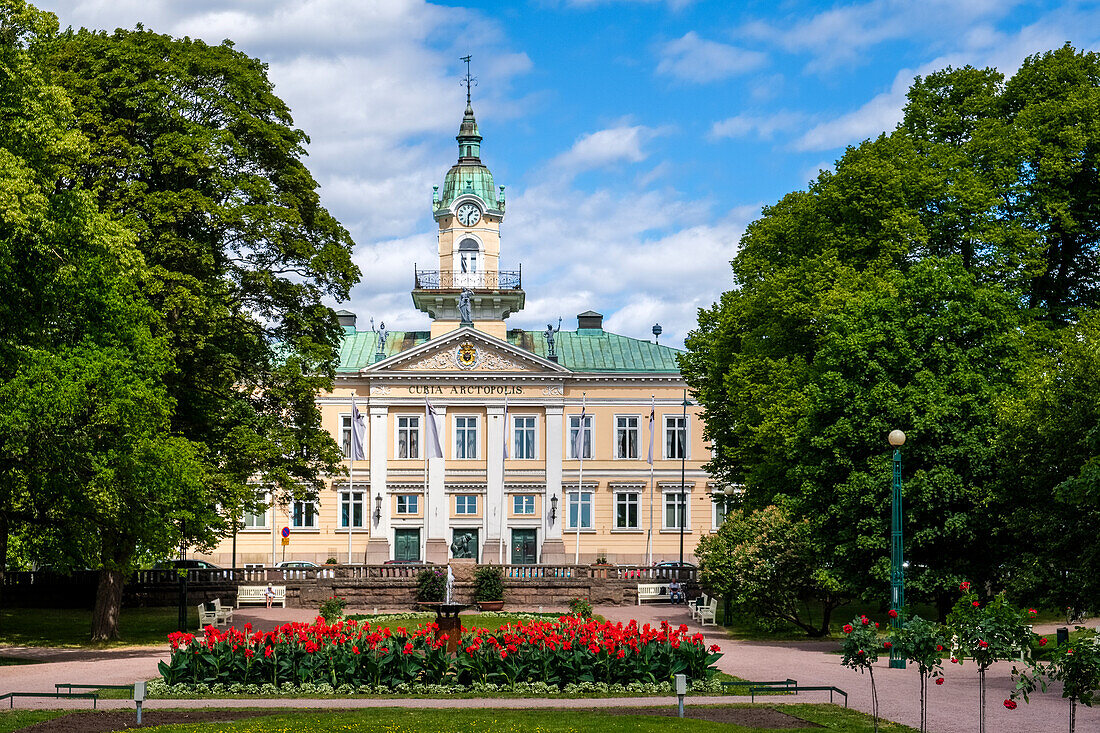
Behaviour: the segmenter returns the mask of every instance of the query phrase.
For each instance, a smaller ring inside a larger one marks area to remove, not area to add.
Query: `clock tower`
[[[465,327],[473,327],[505,340],[507,332],[505,318],[523,308],[525,299],[521,281],[521,270],[501,270],[500,265],[500,226],[505,214],[504,185],[496,189],[491,172],[480,160],[481,136],[474,116],[468,87],[467,104],[458,135],[458,160],[446,174],[441,192],[438,186],[433,188],[433,214],[438,226],[438,270],[416,270],[412,296],[415,307],[432,317],[431,338]],[[468,323],[463,320],[463,300],[468,304]]]

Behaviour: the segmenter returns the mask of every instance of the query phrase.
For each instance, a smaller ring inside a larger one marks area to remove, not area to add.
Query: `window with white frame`
[[[250,507],[245,509],[242,515],[242,529],[248,530],[257,529],[267,529],[269,526],[267,522],[268,512],[268,507],[265,505],[266,497],[256,500],[259,502],[256,506]]]
[[[364,514],[364,493],[360,491],[342,491],[340,495],[340,527],[345,529],[349,527],[360,528],[364,526],[363,520]]]
[[[639,455],[639,426],[640,418],[636,416],[616,416],[615,439],[615,457],[621,459],[637,459]]]
[[[419,445],[420,425],[420,416],[405,416],[397,416],[397,442],[396,459],[420,459]]]
[[[714,507],[713,520],[713,528],[716,529],[720,528],[724,522],[730,510],[730,500],[728,496],[723,495],[719,495],[713,503]]]
[[[637,529],[639,526],[639,497],[637,493],[633,492],[617,492],[615,495],[615,529]]]
[[[533,515],[535,512],[535,497],[532,495],[513,495],[513,513],[517,515]]]
[[[478,416],[455,416],[455,459],[476,459],[478,455]]]
[[[664,494],[664,506],[662,528],[667,529],[677,530],[682,527],[687,528],[686,517],[689,495],[685,492],[682,505],[681,502],[681,495],[679,491],[669,492]]]
[[[593,493],[589,491],[568,491],[568,529],[589,529],[593,527]]]
[[[318,528],[318,510],[316,502],[304,501],[295,501],[291,503],[290,512],[290,525],[294,528]]]
[[[681,415],[666,415],[664,419],[665,441],[665,447],[664,458],[669,459],[683,459],[686,455],[687,438],[686,419]]]
[[[456,515],[472,515],[477,514],[477,495],[456,495]]]
[[[580,415],[571,415],[569,418],[569,437],[568,456],[571,460],[580,458],[576,453],[577,439],[577,435],[581,428],[581,419]],[[583,458],[588,459],[592,459],[592,415],[586,415],[584,419],[583,436]]]
[[[512,459],[536,459],[536,417],[532,415],[514,415],[513,420],[513,446]]]
[[[399,515],[418,514],[418,503],[419,496],[415,494],[400,494],[396,496],[396,513]]]
[[[350,414],[344,414],[340,416],[341,426],[341,433],[340,442],[342,449],[344,458],[351,458],[352,426],[352,419]]]

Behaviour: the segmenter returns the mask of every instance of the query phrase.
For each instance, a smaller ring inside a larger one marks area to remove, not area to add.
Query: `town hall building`
[[[411,293],[414,307],[432,319],[429,331],[360,330],[355,313],[339,311],[344,336],[334,390],[318,396],[323,422],[344,448],[350,474],[330,478],[317,502],[295,502],[246,515],[236,537],[237,565],[268,565],[283,559],[376,564],[394,560],[445,563],[451,556],[515,565],[607,562],[637,564],[678,560],[682,535],[684,557],[689,560],[700,537],[715,530],[722,518],[721,505],[711,501],[715,488],[701,467],[710,458],[696,404],[687,404],[675,349],[605,331],[601,314],[590,311],[577,315],[576,327],[535,332],[508,328],[507,318],[525,307],[521,267],[508,263],[500,234],[506,211],[505,194],[481,159],[481,137],[469,99],[457,136],[458,158],[432,196],[432,214],[438,226],[438,268],[416,271]],[[233,562],[229,539],[207,557],[222,566]],[[362,426],[353,432],[353,401]],[[361,451],[354,450],[353,435],[361,437]]]

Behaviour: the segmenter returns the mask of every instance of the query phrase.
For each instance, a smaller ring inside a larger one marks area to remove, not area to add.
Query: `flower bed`
[[[496,631],[465,629],[458,654],[446,653],[446,635],[438,637],[435,623],[416,630],[379,628],[349,620],[328,625],[320,617],[312,624],[286,624],[268,632],[254,631],[247,623],[242,630],[207,628],[201,637],[185,633],[171,633],[172,658],[159,666],[165,685],[328,685],[335,689],[395,689],[401,685],[513,685],[523,683],[542,683],[564,689],[567,685],[586,682],[620,685],[664,682],[680,672],[692,680],[708,680],[717,671],[713,664],[720,656],[715,645],[707,649],[702,634],[687,634],[687,626],[619,624],[563,616],[555,621],[536,621],[506,625]]]

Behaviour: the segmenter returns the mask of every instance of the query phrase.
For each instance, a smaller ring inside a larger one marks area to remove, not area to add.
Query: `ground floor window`
[[[340,492],[341,510],[340,527],[345,529],[349,527],[360,528],[364,526],[363,521],[363,492]]]
[[[294,501],[291,506],[291,526],[295,528],[317,528],[318,524],[318,515],[316,502],[301,501]]]
[[[535,497],[532,495],[513,495],[513,513],[517,515],[533,515],[535,512]]]
[[[457,558],[468,558],[477,560],[479,553],[479,530],[475,528],[457,528],[453,530],[453,540],[451,546],[452,557]]]
[[[588,529],[593,527],[592,505],[593,499],[593,492],[581,491],[569,491],[568,496],[568,529]]]
[[[396,513],[400,515],[409,514],[418,514],[418,495],[412,494],[402,495],[396,497],[397,504]]]
[[[618,529],[635,529],[639,527],[638,515],[639,503],[639,498],[637,493],[629,492],[615,493],[615,504],[616,512],[615,527]]]
[[[477,495],[456,495],[456,514],[461,515],[472,515],[477,514]]]
[[[680,492],[665,493],[664,509],[663,528],[677,530],[682,527],[686,528],[686,517],[687,505],[689,498],[685,492],[682,505]]]

